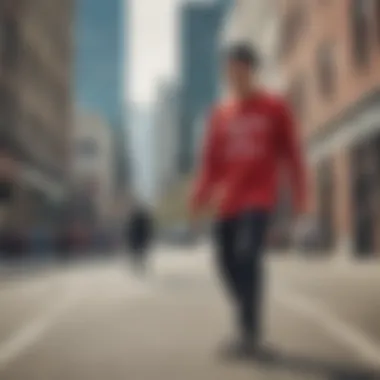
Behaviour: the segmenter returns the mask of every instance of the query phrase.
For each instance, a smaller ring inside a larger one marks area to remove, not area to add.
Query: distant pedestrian
[[[231,294],[236,312],[238,331],[238,339],[227,346],[226,353],[237,356],[258,352],[262,338],[262,314],[264,274],[263,267],[263,256],[269,220],[277,200],[280,173],[285,167],[293,188],[294,202],[294,211],[297,217],[305,212],[305,185],[304,162],[301,153],[294,119],[290,108],[281,97],[267,94],[255,81],[260,61],[258,53],[247,44],[236,44],[229,49],[226,55],[226,77],[234,98],[226,103],[217,105],[211,113],[199,175],[192,201],[192,216],[194,220],[198,219],[200,211],[209,203],[217,204],[218,213],[215,233],[217,257],[222,277]]]
[[[152,245],[153,235],[153,218],[147,207],[145,207],[139,204],[135,206],[130,215],[127,225],[126,238],[127,236],[127,244],[130,257],[135,268],[141,272],[145,272],[148,256]]]

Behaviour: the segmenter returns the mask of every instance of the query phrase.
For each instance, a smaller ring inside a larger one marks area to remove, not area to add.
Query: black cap
[[[244,63],[248,65],[254,69],[257,69],[260,65],[260,60],[261,62],[260,56],[258,52],[251,44],[247,43],[236,43],[227,48],[225,56],[227,60],[231,60],[240,62]]]

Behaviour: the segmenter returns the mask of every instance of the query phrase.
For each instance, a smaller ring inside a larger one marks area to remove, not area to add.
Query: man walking
[[[134,206],[134,208],[131,213],[129,222],[127,228],[127,242],[132,261],[135,267],[140,273],[144,273],[146,269],[146,265],[149,251],[151,247],[153,236],[153,221],[151,216],[147,209],[140,204]]]
[[[199,174],[192,198],[192,208],[193,218],[197,218],[200,211],[211,202],[217,205],[216,242],[217,257],[222,277],[232,296],[237,313],[239,333],[238,340],[228,347],[228,353],[242,355],[256,352],[261,339],[262,328],[261,321],[263,286],[263,248],[271,212],[276,204],[280,176],[285,168],[293,190],[293,207],[297,216],[305,211],[305,184],[304,165],[297,136],[296,129],[290,109],[282,99],[264,92],[255,81],[260,62],[257,52],[248,45],[237,44],[228,49],[225,60],[226,76],[233,98],[229,103],[217,105],[211,113]]]

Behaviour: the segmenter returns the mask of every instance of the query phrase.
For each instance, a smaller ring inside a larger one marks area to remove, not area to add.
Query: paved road
[[[212,268],[211,259],[204,249],[196,252],[158,252],[149,279],[142,281],[132,275],[123,261],[93,263],[39,274],[23,275],[15,281],[6,280],[0,283],[0,380],[7,380],[179,380],[208,379],[233,380],[258,379],[285,380],[326,379],[330,380],[361,379],[380,379],[380,298],[377,293],[380,286],[380,264],[350,265],[302,262],[292,259],[275,258],[268,260],[268,275],[266,313],[266,341],[278,354],[271,362],[248,361],[237,363],[221,362],[215,353],[218,344],[230,335],[230,311]],[[372,373],[378,367],[379,374]]]

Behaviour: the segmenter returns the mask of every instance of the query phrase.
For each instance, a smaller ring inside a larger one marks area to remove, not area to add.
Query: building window
[[[372,0],[351,0],[350,16],[351,20],[352,28],[352,41],[353,57],[356,65],[362,66],[367,64],[369,59],[370,48],[370,28],[371,10]]]
[[[329,98],[333,94],[335,86],[336,71],[335,68],[336,63],[334,57],[334,49],[333,45],[329,43],[326,43],[321,45],[317,52],[317,76],[319,91],[325,98]]]
[[[289,102],[293,108],[297,116],[300,120],[304,119],[305,115],[306,107],[306,92],[305,79],[302,75],[294,80],[289,89],[288,96]]]

